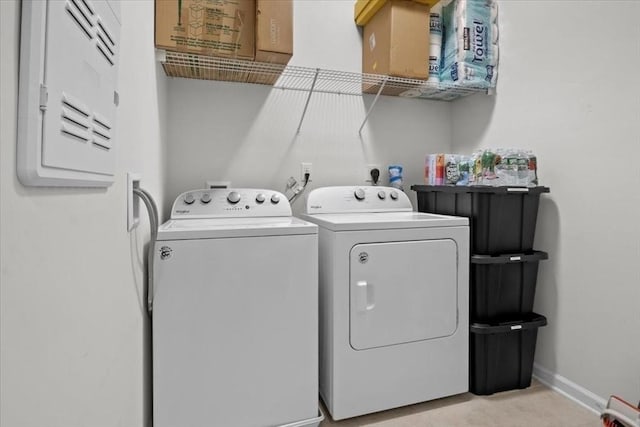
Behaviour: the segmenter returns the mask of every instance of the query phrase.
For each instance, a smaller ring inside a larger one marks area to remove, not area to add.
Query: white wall
[[[296,133],[306,98],[306,92],[284,91],[264,86],[179,79],[171,79],[169,83],[168,164],[168,183],[167,204],[182,191],[202,187],[206,180],[230,180],[233,186],[262,187],[284,191],[287,178],[293,176],[300,181],[300,162],[312,162],[313,168],[311,188],[319,186],[365,184],[366,164],[378,164],[383,167],[382,182],[388,183],[387,166],[399,163],[405,167],[405,183],[423,183],[423,156],[430,151],[448,151],[451,139],[450,104],[432,101],[390,97],[381,97],[364,129],[360,139],[358,130],[373,99],[372,95],[360,96],[317,94],[312,96],[300,133]],[[353,21],[353,2],[349,0],[295,1],[294,15],[294,54],[291,65],[361,72],[361,36]],[[301,197],[294,205],[294,211],[299,212],[304,204]],[[414,198],[413,193],[406,184],[406,192]]]
[[[550,187],[551,193],[541,198],[535,248],[549,252],[550,259],[541,263],[534,310],[548,317],[549,325],[539,331],[536,362],[541,369],[564,378],[556,378],[560,386],[568,380],[603,398],[616,393],[636,403],[640,397],[640,183],[640,81],[635,77],[640,66],[640,1],[547,2],[500,1],[500,72],[496,98],[477,95],[453,104],[453,147],[456,152],[471,152],[478,147],[512,146],[532,148],[537,154],[541,183]]]
[[[118,119],[118,164],[115,182],[108,190],[33,188],[23,187],[16,178],[16,136],[20,6],[19,1],[0,1],[1,50],[0,203],[1,252],[0,267],[0,425],[10,427],[143,426],[149,418],[148,359],[145,343],[148,339],[148,322],[145,315],[142,284],[143,244],[148,238],[148,223],[143,216],[142,226],[130,235],[126,230],[126,208],[125,187],[127,170],[142,173],[142,185],[163,203],[164,185],[163,113],[158,107],[167,91],[164,77],[157,78],[153,47],[153,2],[122,2],[122,25],[120,77],[121,100]]]

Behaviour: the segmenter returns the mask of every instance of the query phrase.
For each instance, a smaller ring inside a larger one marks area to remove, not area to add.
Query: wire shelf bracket
[[[306,114],[307,109],[317,81],[317,79],[320,69],[316,69],[307,97],[303,110],[297,129],[296,134],[299,134],[300,132],[301,127]]]
[[[358,131],[360,137],[362,137],[362,130],[364,127],[374,107],[388,80],[389,79],[386,75],[382,82],[371,105],[368,109],[366,114],[360,127]]]

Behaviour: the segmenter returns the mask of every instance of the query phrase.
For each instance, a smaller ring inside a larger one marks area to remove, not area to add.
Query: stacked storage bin
[[[546,252],[533,250],[533,245],[540,194],[549,192],[549,187],[469,187],[413,185],[411,189],[417,192],[418,210],[422,212],[469,217],[471,230],[470,319],[470,377],[469,388],[472,393],[483,395],[530,386],[538,327],[546,325],[546,317],[532,312],[539,261],[549,258]]]

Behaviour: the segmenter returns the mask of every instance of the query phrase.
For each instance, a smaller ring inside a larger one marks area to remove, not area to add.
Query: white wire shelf
[[[299,132],[312,92],[360,96],[364,93],[376,94],[376,96],[360,128],[360,133],[380,95],[420,98],[444,101],[450,101],[476,93],[489,93],[487,87],[450,85],[443,83],[381,75],[350,72],[249,61],[158,50],[158,58],[168,76],[207,80],[213,80],[271,85],[275,88],[308,92],[308,96],[298,130]]]

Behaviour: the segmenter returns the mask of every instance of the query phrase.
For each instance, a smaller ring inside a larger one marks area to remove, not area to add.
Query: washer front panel
[[[211,426],[238,427],[287,424],[317,416],[318,365],[318,343],[317,234],[244,238],[184,240],[157,242],[154,272],[156,283],[153,311],[153,395],[154,427]]]

